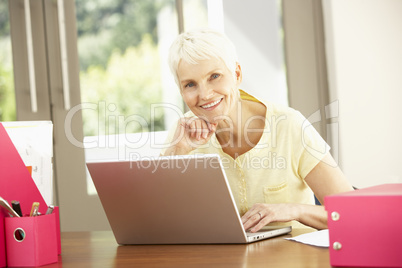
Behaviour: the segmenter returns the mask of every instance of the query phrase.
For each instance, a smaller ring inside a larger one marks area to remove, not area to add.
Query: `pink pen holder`
[[[57,234],[58,228],[56,228],[57,222],[55,213],[33,217],[22,217],[18,218],[14,217],[9,217],[5,218],[5,232],[6,244],[7,266],[12,267],[18,266],[23,267],[31,267],[44,265],[57,262],[58,260],[58,241]]]

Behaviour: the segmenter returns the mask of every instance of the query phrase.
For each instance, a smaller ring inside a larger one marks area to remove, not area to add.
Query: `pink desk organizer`
[[[5,218],[5,229],[6,245],[7,263],[8,267],[31,267],[44,265],[57,262],[58,258],[57,233],[56,222],[56,214],[50,214],[33,217],[22,217],[18,218],[14,217],[9,217]]]
[[[47,209],[47,205],[15,147],[8,135],[3,125],[0,122],[0,196],[9,201],[16,200],[20,201],[21,207],[23,212],[29,212],[33,202],[39,202],[40,204],[39,212],[45,214]],[[7,262],[6,253],[6,245],[5,222],[12,220],[6,212],[2,208],[0,211],[0,267],[10,266],[10,262]],[[60,234],[59,211],[58,207],[55,207],[53,214],[56,224],[55,223],[57,242],[56,249],[59,255],[61,252]],[[40,220],[39,218],[35,220]]]

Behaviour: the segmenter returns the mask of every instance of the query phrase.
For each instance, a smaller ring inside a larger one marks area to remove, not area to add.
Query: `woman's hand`
[[[207,143],[213,134],[215,133],[217,124],[213,124],[206,121],[202,119],[195,117],[191,117],[187,118],[181,118],[178,122],[174,136],[170,147],[166,151],[164,155],[184,155],[189,153],[193,150]]]
[[[252,232],[256,232],[271,222],[286,222],[296,220],[304,224],[317,229],[323,229],[327,228],[327,215],[323,206],[308,205],[302,204],[271,204],[257,203],[250,208],[248,212],[243,215],[242,222],[245,230],[250,230]]]
[[[272,222],[284,222],[288,221],[295,220],[295,208],[293,204],[272,204],[256,203],[245,213],[241,219],[245,230],[249,230],[249,228],[251,232],[256,232],[266,225]]]

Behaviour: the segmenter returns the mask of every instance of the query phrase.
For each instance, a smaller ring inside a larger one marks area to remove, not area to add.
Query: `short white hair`
[[[190,64],[196,64],[203,60],[214,58],[222,60],[231,73],[235,76],[236,65],[238,61],[235,47],[226,35],[220,32],[210,29],[202,29],[200,30],[191,31],[180,34],[172,44],[170,48],[169,55],[168,64],[178,86],[180,87],[177,71],[179,65],[182,60]]]

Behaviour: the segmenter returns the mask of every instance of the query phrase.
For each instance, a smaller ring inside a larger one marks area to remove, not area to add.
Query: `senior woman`
[[[242,70],[233,44],[224,34],[208,29],[180,34],[171,46],[169,60],[170,67],[184,101],[190,110],[178,122],[176,127],[170,131],[168,140],[170,145],[160,154],[165,155],[179,155],[215,153],[221,157],[230,186],[245,229],[255,233],[267,224],[275,225],[282,222],[296,226],[302,224],[318,229],[327,228],[327,215],[324,207],[315,205],[314,194],[322,204],[325,196],[353,189],[329,153],[329,147],[315,130],[300,113],[290,108],[255,98],[239,88],[242,81]],[[260,90],[270,90],[261,85]]]

